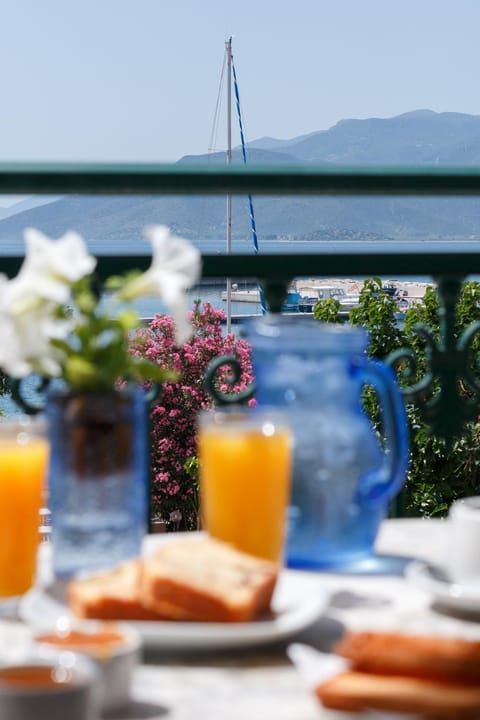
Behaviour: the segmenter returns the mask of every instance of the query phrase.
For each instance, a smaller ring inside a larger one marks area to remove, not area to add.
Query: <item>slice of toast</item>
[[[173,606],[186,619],[202,622],[248,622],[269,611],[279,569],[278,565],[246,554],[223,542],[207,537],[194,541],[182,541],[167,543],[145,560],[140,579],[140,592],[144,605],[161,614]]]
[[[345,671],[319,685],[315,691],[325,708],[356,713],[366,710],[376,710],[403,713],[412,713],[431,718],[480,718],[480,687],[450,682],[429,680],[420,678],[380,675],[350,671]]]
[[[74,615],[80,618],[108,620],[162,620],[166,617],[142,604],[139,592],[142,565],[139,559],[123,562],[115,568],[70,581],[67,587],[67,602]]]

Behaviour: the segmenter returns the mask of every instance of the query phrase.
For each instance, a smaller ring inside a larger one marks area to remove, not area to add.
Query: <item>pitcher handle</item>
[[[363,370],[362,379],[364,383],[373,386],[379,400],[382,424],[387,444],[387,449],[384,453],[384,459],[381,467],[367,473],[362,480],[360,493],[364,500],[384,503],[394,497],[401,489],[405,481],[409,463],[409,437],[407,417],[404,400],[392,369],[381,361],[369,359]]]

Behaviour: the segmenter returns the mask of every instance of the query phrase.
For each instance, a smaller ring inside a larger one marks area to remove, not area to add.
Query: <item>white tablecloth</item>
[[[286,651],[287,642],[275,646],[234,652],[190,654],[149,653],[144,664],[138,668],[133,691],[136,699],[144,705],[133,706],[127,717],[132,720],[148,717],[152,720],[190,720],[194,718],[209,720],[329,720],[346,716],[326,711],[320,707],[304,680],[289,661]],[[322,578],[330,593],[330,602],[325,614],[313,625],[291,641],[305,643],[323,651],[328,650],[346,628],[392,628],[451,633],[468,637],[480,637],[480,623],[466,621],[439,613],[431,606],[431,598],[424,592],[408,584],[401,575],[344,575],[325,573]],[[445,550],[445,521],[419,520],[386,520],[381,529],[376,546],[377,551],[382,554],[440,561]]]
[[[145,653],[143,662],[136,670],[132,693],[132,706],[123,712],[112,716],[112,720],[207,720],[328,720],[343,716],[325,711],[317,702],[304,680],[289,661],[286,650],[289,642],[300,642],[326,652],[346,628],[399,629],[403,631],[437,632],[480,638],[480,623],[438,612],[427,593],[406,582],[402,575],[387,574],[357,575],[322,573],[321,578],[329,593],[328,607],[322,617],[310,627],[289,641],[250,649],[210,652],[206,649],[195,653],[166,651],[159,647]],[[376,546],[378,553],[385,556],[393,555],[400,560],[391,566],[399,570],[405,562],[402,558],[419,558],[440,562],[445,552],[445,521],[400,519],[383,522]]]

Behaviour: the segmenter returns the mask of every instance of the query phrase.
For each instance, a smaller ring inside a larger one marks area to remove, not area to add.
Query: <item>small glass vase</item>
[[[147,528],[148,486],[147,414],[144,394],[138,387],[104,393],[74,393],[59,389],[50,391],[47,401],[46,414],[48,419],[51,454],[49,473],[49,503],[51,514],[53,568],[56,578],[69,577],[81,571],[95,571],[113,566],[140,553],[142,540]]]

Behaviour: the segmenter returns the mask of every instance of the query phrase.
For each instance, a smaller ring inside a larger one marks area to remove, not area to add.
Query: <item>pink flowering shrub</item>
[[[222,325],[225,315],[224,310],[217,310],[209,303],[196,302],[190,316],[194,332],[191,339],[181,347],[175,345],[173,322],[171,316],[160,314],[155,316],[147,328],[138,331],[132,341],[132,352],[178,372],[179,381],[163,383],[158,403],[151,410],[152,474],[153,482],[151,504],[153,518],[167,520],[181,517],[181,528],[186,529],[196,529],[199,508],[197,446],[196,441],[196,416],[199,411],[212,406],[213,401],[204,388],[205,373],[210,361],[221,355],[234,355],[242,367],[241,381],[232,385],[228,384],[229,370],[224,368],[217,375],[217,385],[223,392],[236,393],[244,389],[253,379],[249,345],[244,339],[239,339],[232,333],[224,335]]]

